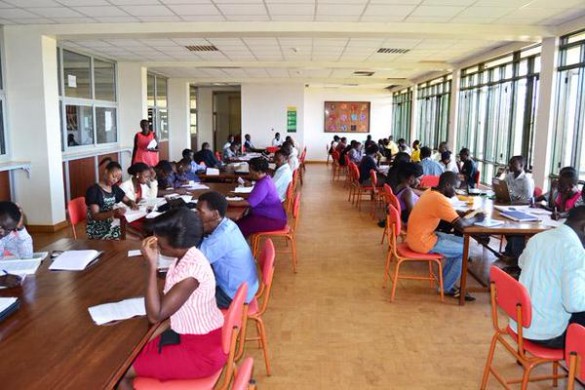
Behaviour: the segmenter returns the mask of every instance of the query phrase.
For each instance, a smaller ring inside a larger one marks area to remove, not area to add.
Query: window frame
[[[417,85],[417,118],[415,135],[415,139],[419,140],[422,146],[428,146],[432,148],[438,148],[439,144],[444,141],[449,141],[450,110],[451,104],[452,74],[446,74],[446,75],[432,79]]]
[[[395,92],[392,95],[392,124],[391,133],[395,140],[402,139],[400,138],[409,139],[410,137],[410,129],[412,122],[413,87],[409,87]]]
[[[147,72],[147,92],[148,90],[149,76],[153,78],[153,105],[151,105],[147,98],[147,104],[149,127],[156,135],[159,141],[169,141],[168,126],[168,116],[169,112],[168,101],[168,77],[152,72]],[[166,95],[165,93],[166,106],[158,106],[159,94],[158,92],[159,86],[159,79],[165,79]],[[166,112],[166,133],[163,137],[162,129],[160,127],[160,120],[162,116],[162,112]]]

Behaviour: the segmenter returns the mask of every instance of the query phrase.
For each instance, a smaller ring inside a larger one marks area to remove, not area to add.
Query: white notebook
[[[254,187],[247,187],[239,186],[241,187],[236,187],[234,191],[232,192],[237,193],[247,194],[251,193]]]
[[[64,252],[55,259],[48,269],[53,270],[69,270],[78,271],[83,270],[94,260],[101,255],[102,252],[94,250],[71,250]]]
[[[142,207],[137,210],[133,210],[127,207],[124,216],[127,222],[130,223],[145,217],[147,215],[146,208]]]
[[[206,175],[209,176],[216,176],[220,174],[220,170],[216,168],[209,168],[209,166],[206,170]]]
[[[0,270],[7,273],[21,276],[26,275],[35,274],[40,265],[43,260],[37,259],[27,259],[23,260],[15,259],[13,260],[4,260],[0,261]]]
[[[12,305],[19,299],[15,297],[0,297],[0,313],[2,313]]]
[[[4,256],[4,260],[32,260],[30,259],[39,260],[44,260],[49,254],[49,252],[44,251],[42,252],[34,252],[32,256],[29,258],[20,258],[12,254],[5,254]]]
[[[103,304],[87,308],[92,319],[98,326],[109,322],[123,320],[138,316],[146,315],[145,305],[145,301],[143,297],[133,298],[124,300],[117,302]]]

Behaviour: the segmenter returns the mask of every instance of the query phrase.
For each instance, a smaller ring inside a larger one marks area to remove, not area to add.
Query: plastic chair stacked
[[[441,262],[442,258],[441,254],[427,253],[419,253],[412,250],[408,247],[406,243],[396,243],[401,230],[401,225],[400,214],[394,206],[389,205],[387,219],[389,247],[385,267],[384,282],[383,286],[385,287],[389,278],[391,278],[393,282],[390,301],[394,302],[397,285],[399,279],[421,280],[429,280],[431,288],[436,285],[439,289],[441,301],[444,301],[442,270]],[[428,262],[428,276],[412,275],[413,274],[404,275],[400,275],[400,268],[403,263],[408,262],[415,262]],[[390,265],[393,259],[397,261],[393,275],[390,272]],[[436,276],[433,271],[433,264],[437,265],[438,273]]]
[[[553,349],[544,347],[524,339],[523,329],[531,327],[532,315],[532,309],[531,300],[526,287],[496,266],[492,266],[490,270],[490,291],[492,320],[495,332],[492,338],[480,388],[485,390],[491,373],[505,388],[509,388],[508,384],[521,383],[521,389],[527,389],[529,381],[535,381],[552,379],[553,386],[557,386],[558,378],[564,376],[558,374],[559,361],[564,358],[562,349]],[[499,343],[503,346],[523,368],[524,372],[522,378],[507,380],[492,366],[496,347]],[[533,367],[546,363],[552,363],[552,375],[529,377]],[[517,323],[517,333],[509,325],[501,328],[499,320],[498,309],[502,309],[510,319]]]
[[[234,376],[235,368],[237,340],[241,333],[244,319],[246,315],[245,308],[245,300],[248,289],[247,283],[243,283],[239,288],[224,318],[224,324],[222,328],[222,345],[224,353],[228,356],[225,366],[209,377],[204,378],[161,381],[157,379],[141,377],[135,378],[133,385],[136,390],[182,390],[189,389],[193,390],[214,389],[227,389]],[[217,383],[223,373],[223,381],[218,385]],[[239,343],[244,343],[242,338]]]
[[[77,224],[86,220],[87,216],[87,206],[85,202],[85,197],[79,197],[69,201],[67,205],[67,209],[74,239],[77,239],[76,226]]]

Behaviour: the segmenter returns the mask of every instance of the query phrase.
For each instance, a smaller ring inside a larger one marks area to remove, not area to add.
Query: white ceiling
[[[463,58],[515,41],[535,41],[533,27],[556,26],[585,14],[585,0],[280,0],[0,0],[0,25],[41,25],[48,30],[60,28],[55,34],[65,46],[76,50],[122,61],[138,61],[159,72],[170,76],[190,78],[197,82],[226,82],[290,80],[308,82],[320,80],[338,84],[353,83],[383,86],[404,82],[396,79],[408,79],[430,71],[441,71]],[[172,30],[184,25],[192,26],[194,22],[211,22],[215,27],[209,31],[190,34],[184,28],[179,35]],[[106,23],[110,26],[125,26],[121,33],[107,33],[108,29],[86,34],[82,27]],[[185,45],[215,45],[219,51],[194,53],[187,50]],[[406,54],[377,54],[380,47],[410,49]],[[373,70],[376,74],[371,78],[351,76],[355,70]],[[361,34],[360,29],[370,27],[377,22],[382,28]],[[222,26],[247,25],[243,29],[232,28],[223,33]],[[136,28],[148,22],[151,30]],[[290,26],[303,26],[302,30]],[[389,25],[393,31],[385,31]],[[257,31],[248,25],[257,26]]]

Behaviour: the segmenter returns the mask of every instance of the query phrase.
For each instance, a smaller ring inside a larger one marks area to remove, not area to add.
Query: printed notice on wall
[[[104,111],[104,116],[105,114],[104,121],[105,131],[108,132],[112,131],[112,127],[113,122],[112,113],[111,111]]]
[[[287,106],[287,132],[295,133],[297,130],[297,108],[293,106],[289,106],[288,108]]]
[[[67,75],[67,84],[69,88],[75,88],[77,87],[76,76],[74,75]]]

